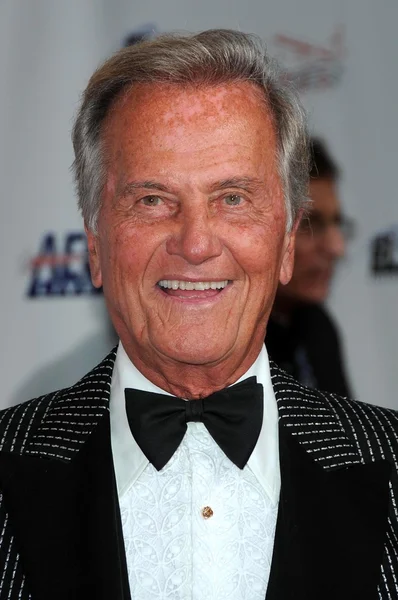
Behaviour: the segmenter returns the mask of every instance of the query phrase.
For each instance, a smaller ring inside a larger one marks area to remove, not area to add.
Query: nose
[[[342,233],[339,227],[332,223],[327,229],[324,236],[323,240],[323,244],[324,248],[328,253],[331,256],[336,259],[340,258],[344,255],[345,251],[345,241]]]
[[[175,230],[168,240],[166,245],[167,251],[170,255],[178,255],[190,264],[195,265],[199,265],[210,259],[221,255],[222,251],[222,244],[215,230],[216,224],[213,218],[208,214],[207,207],[199,207],[196,203],[196,206],[192,206],[183,210],[180,215]]]

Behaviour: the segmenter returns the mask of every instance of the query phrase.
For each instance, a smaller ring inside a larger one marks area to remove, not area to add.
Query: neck
[[[129,358],[134,365],[147,379],[160,388],[178,397],[188,399],[199,399],[207,396],[234,383],[247,372],[257,358],[261,350],[263,342],[263,337],[261,343],[251,347],[244,352],[238,354],[234,353],[227,357],[214,363],[193,365],[175,361],[159,355],[144,356],[127,341],[122,340],[123,346]]]

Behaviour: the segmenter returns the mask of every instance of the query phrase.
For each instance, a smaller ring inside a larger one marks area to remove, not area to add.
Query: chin
[[[193,365],[207,365],[218,362],[229,353],[229,345],[224,342],[221,347],[219,342],[223,339],[221,332],[218,340],[208,340],[201,338],[200,340],[188,337],[181,340],[173,340],[171,345],[163,343],[154,345],[160,353],[166,356],[173,361]]]

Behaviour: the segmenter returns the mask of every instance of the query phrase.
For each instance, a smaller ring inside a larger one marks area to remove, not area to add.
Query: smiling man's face
[[[271,119],[257,89],[249,82],[215,87],[182,87],[164,84],[156,86],[140,85],[116,102],[105,123],[102,141],[106,150],[107,177],[98,224],[98,235],[88,232],[91,271],[94,285],[103,287],[110,316],[126,350],[132,360],[148,365],[179,363],[192,365],[213,366],[229,360],[235,364],[254,360],[263,343],[265,329],[278,281],[286,283],[291,275],[293,256],[293,234],[286,233],[286,217],[282,188],[277,169],[275,133]]]

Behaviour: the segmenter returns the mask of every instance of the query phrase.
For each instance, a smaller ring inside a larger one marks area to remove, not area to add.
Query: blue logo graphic
[[[30,262],[31,276],[27,292],[27,297],[34,298],[53,296],[66,297],[72,296],[91,295],[101,293],[101,289],[96,288],[92,285],[88,260],[86,233],[78,231],[61,235],[51,232],[45,234],[41,241],[38,255]]]

